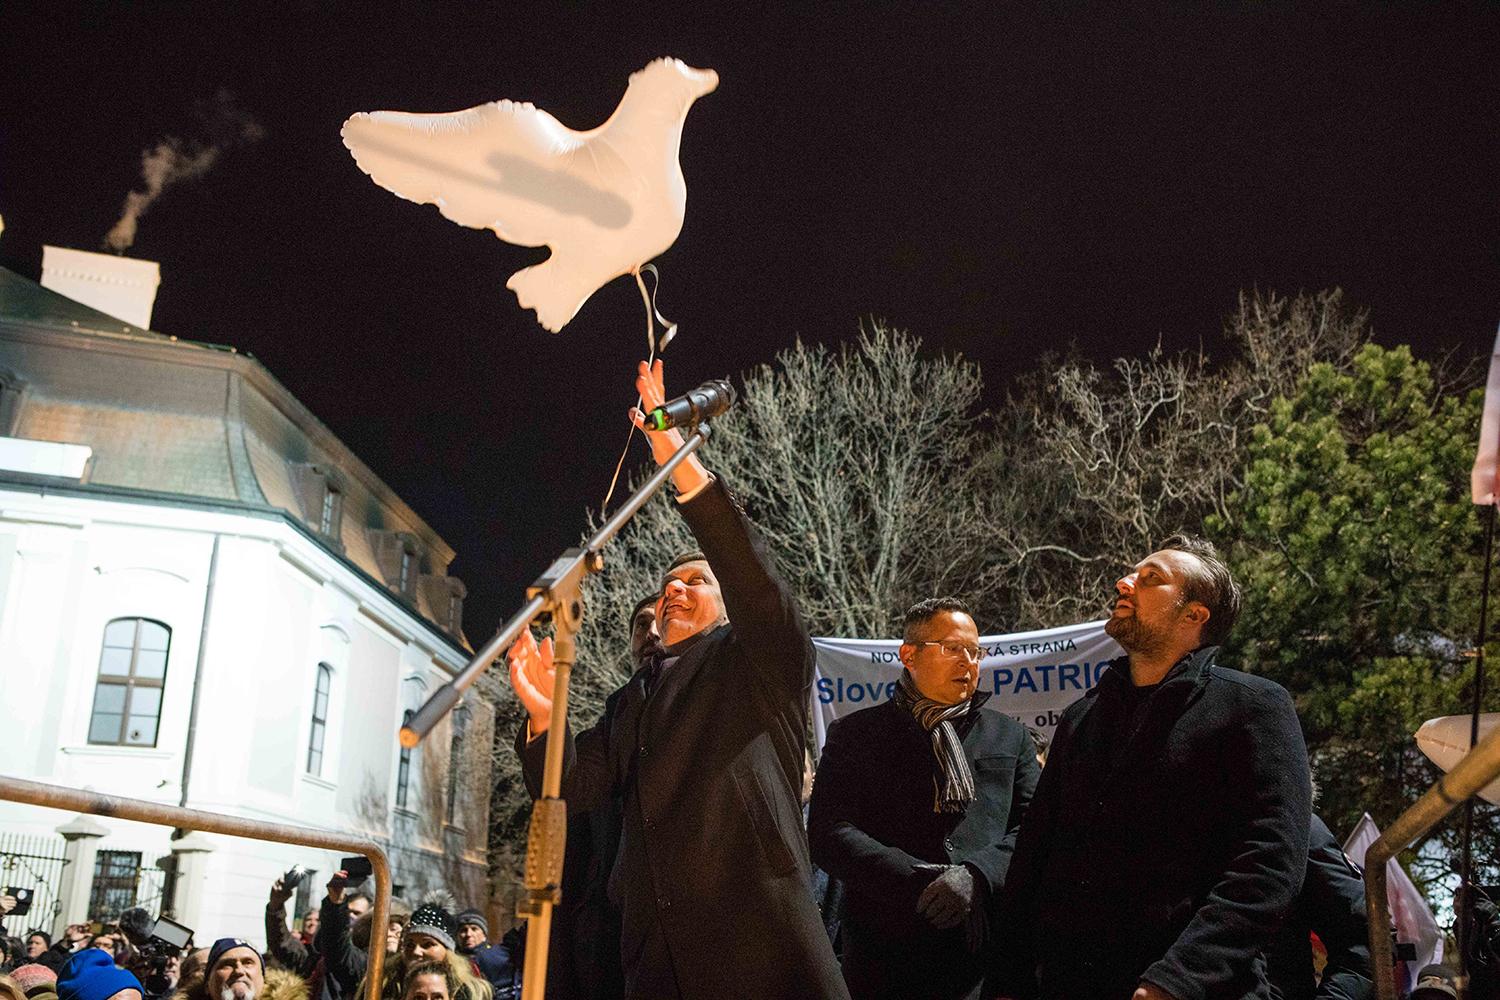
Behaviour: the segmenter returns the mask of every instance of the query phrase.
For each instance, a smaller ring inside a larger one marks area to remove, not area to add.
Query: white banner
[[[1388,901],[1398,943],[1409,943],[1415,946],[1416,960],[1408,964],[1398,962],[1398,971],[1401,977],[1401,995],[1405,995],[1414,987],[1417,974],[1427,965],[1443,962],[1444,936],[1425,898],[1395,858],[1387,860],[1387,889]],[[1367,851],[1379,839],[1381,831],[1367,812],[1343,845],[1344,853],[1363,869]]]
[[[979,689],[992,695],[984,707],[1005,713],[1050,737],[1064,708],[1093,686],[1108,661],[1123,655],[1123,650],[1105,634],[1103,620],[1027,633],[980,637],[984,651],[979,668]],[[885,701],[894,694],[901,664],[897,654],[902,640],[814,638],[817,659],[812,706],[816,744],[821,750],[829,724],[837,718]]]

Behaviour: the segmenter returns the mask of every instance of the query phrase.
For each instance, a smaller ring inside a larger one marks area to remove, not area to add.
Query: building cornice
[[[26,343],[87,351],[217,370],[238,375],[307,436],[312,443],[337,458],[335,463],[396,517],[407,524],[444,566],[453,560],[454,550],[413,510],[257,359],[232,347],[203,343],[157,334],[131,334],[90,328],[75,324],[64,326],[30,319],[20,322],[0,318],[0,338]]]
[[[0,470],[0,489],[43,496],[62,496],[83,499],[94,499],[249,517],[282,523],[381,597],[385,617],[398,617],[405,623],[410,634],[428,637],[427,643],[448,650],[461,662],[466,662],[472,653],[454,637],[444,632],[417,611],[396,599],[387,586],[335,549],[323,538],[290,512],[281,508],[222,499],[192,497],[180,494],[57,480],[43,482],[37,477],[16,475]],[[370,604],[368,600],[360,597],[360,604]]]

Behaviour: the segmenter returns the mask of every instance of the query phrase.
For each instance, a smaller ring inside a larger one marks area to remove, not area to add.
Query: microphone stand
[[[414,747],[450,712],[473,681],[541,614],[550,614],[555,630],[553,638],[555,676],[552,694],[552,718],[547,733],[541,797],[536,800],[529,826],[525,878],[526,895],[517,912],[528,920],[522,1000],[544,1000],[553,907],[561,902],[561,882],[566,834],[566,804],[560,796],[563,759],[563,732],[566,726],[569,684],[576,653],[575,641],[583,616],[581,585],[588,574],[600,572],[604,567],[603,548],[661,487],[678,465],[700,448],[712,433],[708,422],[701,422],[673,455],[580,547],[566,549],[527,590],[527,603],[487,642],[452,680],[442,685],[400,730],[400,742],[403,747]]]

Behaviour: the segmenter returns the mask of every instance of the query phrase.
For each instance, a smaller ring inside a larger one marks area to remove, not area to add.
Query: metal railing
[[[1369,924],[1371,967],[1379,1000],[1397,1000],[1393,971],[1394,964],[1386,876],[1387,862],[1398,853],[1426,834],[1460,805],[1500,775],[1500,727],[1471,749],[1459,762],[1398,818],[1367,851],[1365,857],[1366,904]]]
[[[90,792],[0,775],[0,799],[42,807],[61,809],[183,829],[364,855],[371,861],[376,889],[371,927],[383,928],[389,925],[391,878],[389,863],[383,848],[371,839],[303,827],[275,824],[140,800]],[[385,954],[380,933],[373,933],[369,950],[365,1000],[380,1000]]]

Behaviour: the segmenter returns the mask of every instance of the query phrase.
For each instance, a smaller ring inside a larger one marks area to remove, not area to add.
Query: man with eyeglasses
[[[846,884],[844,974],[854,1000],[879,997],[945,1000],[975,996],[981,979],[988,901],[1003,885],[1020,822],[1040,773],[1033,745],[1023,725],[1004,714],[980,710],[989,694],[977,690],[980,648],[976,624],[962,600],[948,597],[924,600],[908,610],[899,655],[903,668],[894,698],[841,719],[829,729],[810,801],[809,838],[813,861]]]

